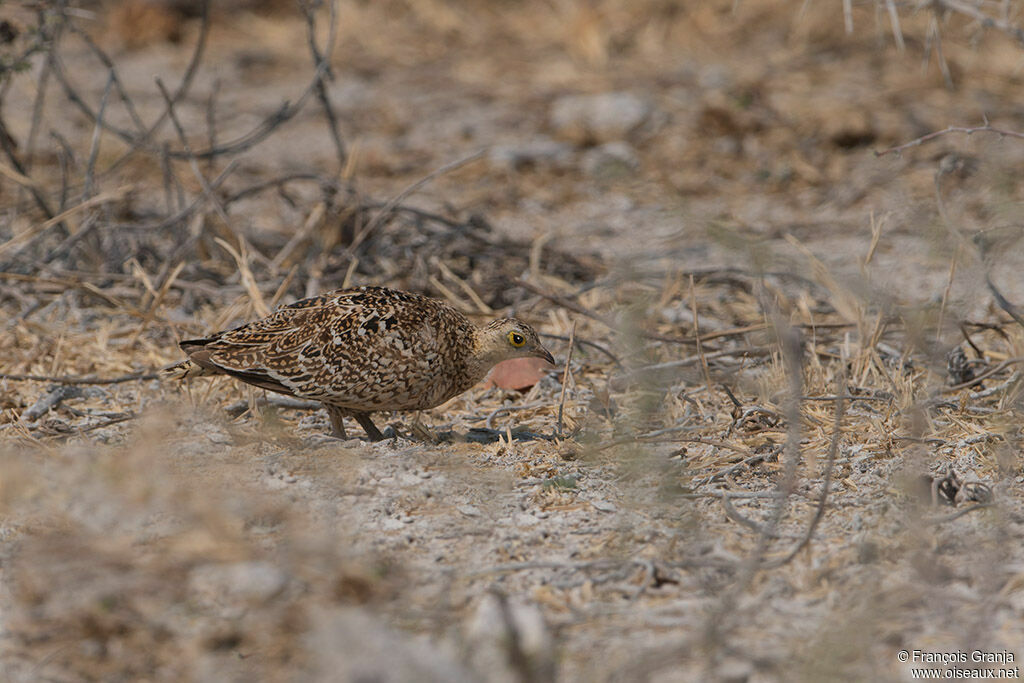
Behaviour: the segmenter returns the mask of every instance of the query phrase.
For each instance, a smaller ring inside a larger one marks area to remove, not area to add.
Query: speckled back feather
[[[428,409],[478,383],[489,368],[473,362],[477,341],[476,328],[465,316],[443,302],[411,293],[375,287],[339,290],[284,306],[264,319],[205,338],[180,343],[193,362],[204,369],[221,372],[266,389],[359,412]]]

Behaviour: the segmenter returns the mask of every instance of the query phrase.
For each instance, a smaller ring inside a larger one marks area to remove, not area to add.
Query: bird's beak
[[[542,347],[536,352],[536,356],[545,360],[552,365],[556,365],[555,361],[550,352]]]

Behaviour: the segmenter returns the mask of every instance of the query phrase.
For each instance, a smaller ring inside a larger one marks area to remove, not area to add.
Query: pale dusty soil
[[[89,387],[43,415],[23,417],[54,383],[0,380],[0,674],[4,681],[551,680],[910,680],[898,650],[1024,652],[1024,476],[1020,460],[1020,385],[1012,365],[979,386],[947,393],[946,353],[967,328],[989,367],[1022,354],[1024,337],[986,287],[985,273],[1010,301],[1024,302],[1024,257],[1018,238],[1024,141],[992,135],[947,136],[894,157],[873,153],[951,124],[1024,130],[1019,100],[1021,49],[1004,37],[953,21],[942,29],[955,86],[947,90],[934,59],[921,69],[928,16],[905,17],[906,52],[896,50],[883,12],[857,7],[853,35],[844,35],[840,3],[722,2],[682,12],[654,3],[341,3],[329,95],[352,157],[344,176],[362,197],[384,202],[439,167],[484,149],[482,157],[434,179],[403,202],[465,223],[474,214],[490,223],[501,249],[416,232],[413,220],[388,225],[359,253],[350,280],[469,297],[441,266],[449,265],[500,314],[513,310],[536,325],[563,364],[570,332],[613,351],[623,368],[591,346],[576,349],[566,390],[564,438],[554,439],[564,374],[554,370],[526,394],[479,387],[419,418],[440,443],[413,428],[414,415],[380,415],[403,436],[377,444],[329,439],[323,411],[255,407],[264,394],[224,381],[180,385],[154,380]],[[342,211],[300,246],[295,272],[267,267],[324,196],[314,183],[231,203],[228,226],[206,206],[204,235],[156,306],[147,288],[191,224],[163,233],[122,227],[168,215],[159,156],[145,153],[98,183],[100,192],[131,185],[129,198],[109,206],[76,260],[41,267],[38,254],[12,265],[0,284],[0,368],[4,373],[113,377],[177,361],[176,340],[254,318],[256,309],[235,262],[212,238],[245,239],[257,289],[267,301],[341,284],[350,265]],[[302,19],[290,6],[260,15],[243,8],[214,16],[209,48],[179,115],[195,146],[207,144],[207,98],[216,91],[217,139],[231,140],[301,93],[312,75]],[[89,29],[111,54],[145,121],[162,110],[155,74],[176,85],[199,29],[194,18],[177,19],[181,43],[152,38],[128,47],[130,33],[96,7]],[[312,98],[298,115],[244,155],[224,187],[228,194],[289,172],[339,173],[322,111]],[[802,326],[801,396],[835,396],[840,373],[862,399],[846,404],[824,514],[806,546],[784,563],[815,517],[835,428],[834,401],[803,401],[797,429],[786,407],[790,373],[772,324]],[[564,96],[629,92],[649,107],[636,129],[577,139],[552,114]],[[80,178],[95,127],[50,82],[33,175],[47,189],[61,186],[52,128],[72,144]],[[933,505],[927,483],[949,468],[992,489],[993,506]],[[41,61],[4,94],[3,117],[24,152]],[[95,107],[108,77],[79,42],[68,41],[61,54],[68,74]],[[42,220],[25,192],[2,180],[0,244]],[[776,506],[789,458],[778,456],[788,437],[800,441],[791,494]],[[599,315],[600,321],[513,284],[519,278]],[[624,143],[629,163],[597,163],[597,143]],[[189,199],[202,195],[192,168],[183,160],[172,169]],[[643,338],[637,331],[692,340],[694,306],[707,347]],[[97,155],[101,169],[126,149],[107,133]],[[624,380],[633,369],[687,358],[695,362]],[[748,421],[737,419],[723,384],[747,407],[763,408]],[[130,126],[125,108],[111,100],[109,120]],[[209,180],[227,164],[198,165]],[[159,139],[178,146],[169,126]]]

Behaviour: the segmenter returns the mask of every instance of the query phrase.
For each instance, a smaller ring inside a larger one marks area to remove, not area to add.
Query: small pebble
[[[470,505],[460,505],[456,507],[457,511],[464,515],[468,517],[477,517],[481,515],[481,511],[474,506]]]

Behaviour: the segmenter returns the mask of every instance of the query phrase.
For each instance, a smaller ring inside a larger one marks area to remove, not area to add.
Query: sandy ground
[[[1024,129],[1017,103],[1022,49],[997,32],[951,17],[940,24],[948,87],[929,39],[930,14],[903,15],[904,50],[897,49],[886,12],[858,4],[846,33],[840,3],[339,3],[327,90],[347,150],[342,165],[316,97],[249,150],[196,164],[138,153],[112,173],[97,173],[92,193],[113,196],[67,218],[69,234],[92,221],[91,233],[47,265],[42,262],[64,240],[9,172],[0,183],[0,369],[10,375],[114,377],[148,371],[180,358],[175,341],[254,318],[265,305],[348,282],[401,286],[449,299],[480,318],[514,311],[549,336],[544,339],[562,366],[524,392],[482,387],[420,416],[381,415],[401,436],[378,444],[327,438],[327,415],[268,399],[226,379],[181,385],[156,379],[63,388],[54,380],[0,379],[0,679],[12,681],[652,681],[911,680],[899,651],[967,654],[957,667],[1013,668],[1024,657],[1024,473],[1020,464],[1020,374],[1024,333],[1000,308],[985,277],[1010,301],[1024,302],[1024,252],[1018,247],[1023,141],[990,133],[950,134],[897,154],[874,153],[950,125]],[[188,96],[175,108],[193,149],[227,143],[297,100],[313,76],[304,22],[294,7],[249,3],[213,11],[209,41]],[[71,207],[80,204],[91,156],[101,172],[129,148],[71,104],[52,72],[44,78],[44,52],[5,86],[2,115],[28,172],[55,206],[62,184],[57,133],[68,142]],[[165,108],[154,77],[175,88],[191,56],[201,25],[188,3],[84,7],[77,23],[115,60],[120,80],[144,122]],[[66,34],[59,49],[64,72],[93,109],[99,106],[109,75],[81,40]],[[994,370],[981,384],[954,389],[946,352],[960,345],[978,373]],[[397,214],[357,248],[348,248],[387,200],[421,211]],[[107,122],[132,130],[132,117],[115,90],[105,112]],[[305,173],[279,190],[234,197],[264,180]],[[223,216],[201,187],[229,168],[217,191]],[[453,161],[470,160],[402,196],[404,190]],[[973,650],[1017,659],[1007,664],[970,662]],[[195,199],[203,206],[175,223],[160,222]],[[33,143],[32,122],[40,83],[47,85]],[[166,124],[156,136],[174,150],[181,140]],[[328,10],[317,13],[320,46],[327,43]]]

